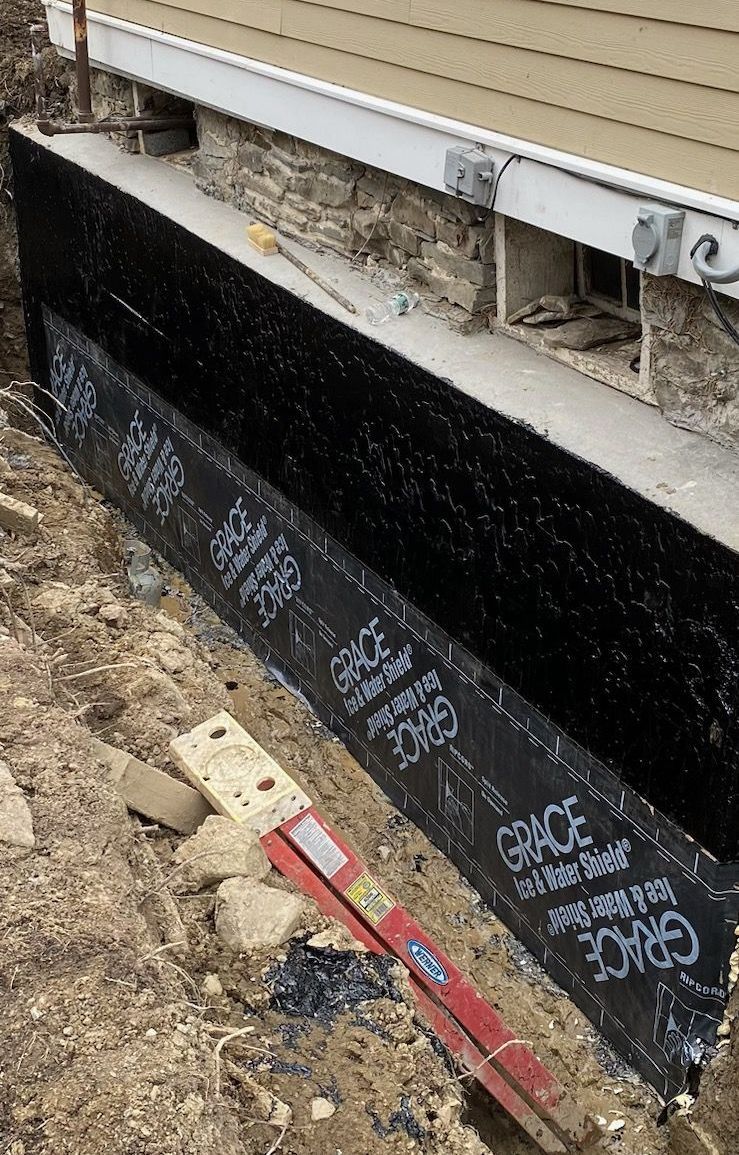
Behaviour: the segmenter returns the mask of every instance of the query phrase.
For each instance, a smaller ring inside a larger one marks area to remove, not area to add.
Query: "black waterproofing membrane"
[[[35,377],[62,405],[51,406],[58,440],[80,473],[124,511],[144,537],[178,568],[285,683],[302,694],[400,808],[456,863],[490,905],[594,1023],[663,1095],[680,1089],[687,1069],[711,1049],[724,1012],[728,963],[739,913],[738,868],[717,859],[639,796],[621,775],[571,739],[493,672],[488,663],[414,606],[413,600],[326,529],[338,519],[328,503],[325,520],[310,516],[242,459],[260,456],[262,442],[236,452],[230,425],[239,423],[239,408],[221,410],[219,437],[205,431],[207,403],[197,424],[182,414],[193,405],[185,393],[176,407],[164,398],[162,324],[191,344],[200,319],[180,306],[199,273],[185,281],[182,254],[192,242],[207,265],[207,247],[81,170],[16,136],[14,148],[26,306]],[[106,328],[114,289],[117,301],[136,282],[138,305],[147,291],[160,327],[149,321]],[[314,428],[328,417],[321,460],[332,467],[328,400],[320,392],[301,400]],[[111,230],[122,220],[128,233],[141,216],[142,244],[110,257]],[[437,424],[417,451],[417,470],[439,458],[447,432]],[[278,393],[291,333],[281,329],[283,342],[269,366]],[[212,327],[193,371],[193,383],[208,372],[206,347],[218,348],[221,333]],[[151,260],[160,236],[178,244],[169,266]],[[209,281],[224,310],[238,307],[220,281]],[[319,350],[299,327],[295,338],[306,360]],[[392,504],[403,496],[388,490],[385,496],[391,525],[403,516]],[[312,503],[319,481],[305,474],[305,501]],[[264,279],[248,272],[252,307]],[[75,232],[76,254],[58,240],[66,228]],[[465,599],[464,565],[457,574],[456,599]],[[731,573],[715,550],[714,573]],[[531,605],[546,631],[548,609]],[[308,308],[281,289],[290,309]],[[355,333],[370,358],[376,346]],[[430,377],[436,405],[443,384]],[[387,371],[388,352],[382,349],[378,370]],[[267,287],[271,308],[278,300],[274,286]],[[625,533],[621,555],[635,546]],[[344,507],[342,515],[350,528],[355,517]],[[623,499],[611,481],[614,503]]]
[[[298,510],[56,315],[47,312],[48,385],[65,409],[57,411],[56,434],[78,470],[127,514],[152,544],[175,564],[288,684],[302,693],[393,798],[463,870],[545,967],[625,1055],[662,1091],[678,1089],[685,1069],[714,1040],[725,999],[725,964],[733,948],[739,898],[729,873],[576,746],[463,649],[458,647]]]

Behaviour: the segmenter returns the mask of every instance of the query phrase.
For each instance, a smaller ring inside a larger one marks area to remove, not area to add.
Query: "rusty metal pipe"
[[[31,49],[34,81],[36,116],[40,119],[46,116],[45,86],[43,68],[43,61],[38,37],[45,32],[45,25],[33,24],[30,29]]]
[[[83,123],[63,123],[41,120],[36,123],[41,134],[48,136],[88,133],[92,134],[165,131],[171,129],[193,128],[193,117],[140,117],[138,118],[125,118],[117,120],[94,121]]]
[[[78,110],[78,118],[81,124],[88,124],[93,121],[93,115],[91,101],[90,69],[88,47],[88,29],[86,7],[86,0],[73,0],[73,19],[75,46],[75,59],[77,86]]]

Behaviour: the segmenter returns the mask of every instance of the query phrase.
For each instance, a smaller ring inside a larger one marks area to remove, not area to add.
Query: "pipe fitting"
[[[706,282],[720,284],[727,284],[739,281],[739,265],[727,268],[718,268],[708,263],[708,259],[714,257],[718,254],[719,244],[716,238],[710,234],[703,234],[696,243],[691,251],[691,258],[694,269],[700,278]]]

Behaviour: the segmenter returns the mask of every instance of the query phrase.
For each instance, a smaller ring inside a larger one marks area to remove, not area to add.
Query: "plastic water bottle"
[[[391,318],[407,313],[417,305],[420,299],[418,293],[411,291],[399,291],[380,304],[367,308],[366,315],[371,324],[381,324]]]
[[[137,539],[128,539],[125,544],[127,559],[127,573],[129,581],[129,587],[133,596],[151,606],[159,607],[163,588],[163,580],[158,570],[151,564],[152,558],[151,551],[147,545]]]

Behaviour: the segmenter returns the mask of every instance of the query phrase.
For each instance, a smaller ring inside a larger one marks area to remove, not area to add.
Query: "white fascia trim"
[[[717,196],[507,136],[303,75],[103,14],[89,12],[89,53],[94,66],[121,74],[237,118],[271,127],[434,189],[444,191],[444,159],[447,149],[456,145],[484,147],[499,167],[512,154],[522,158],[505,172],[496,200],[496,211],[607,252],[632,258],[631,236],[640,204],[656,200],[685,208],[686,215],[679,277],[698,283],[688,253],[697,239],[706,232],[715,235],[721,247],[721,265],[739,263],[739,203]],[[63,0],[45,0],[51,42],[66,56],[75,53],[71,4]],[[739,300],[739,284],[715,287]]]

